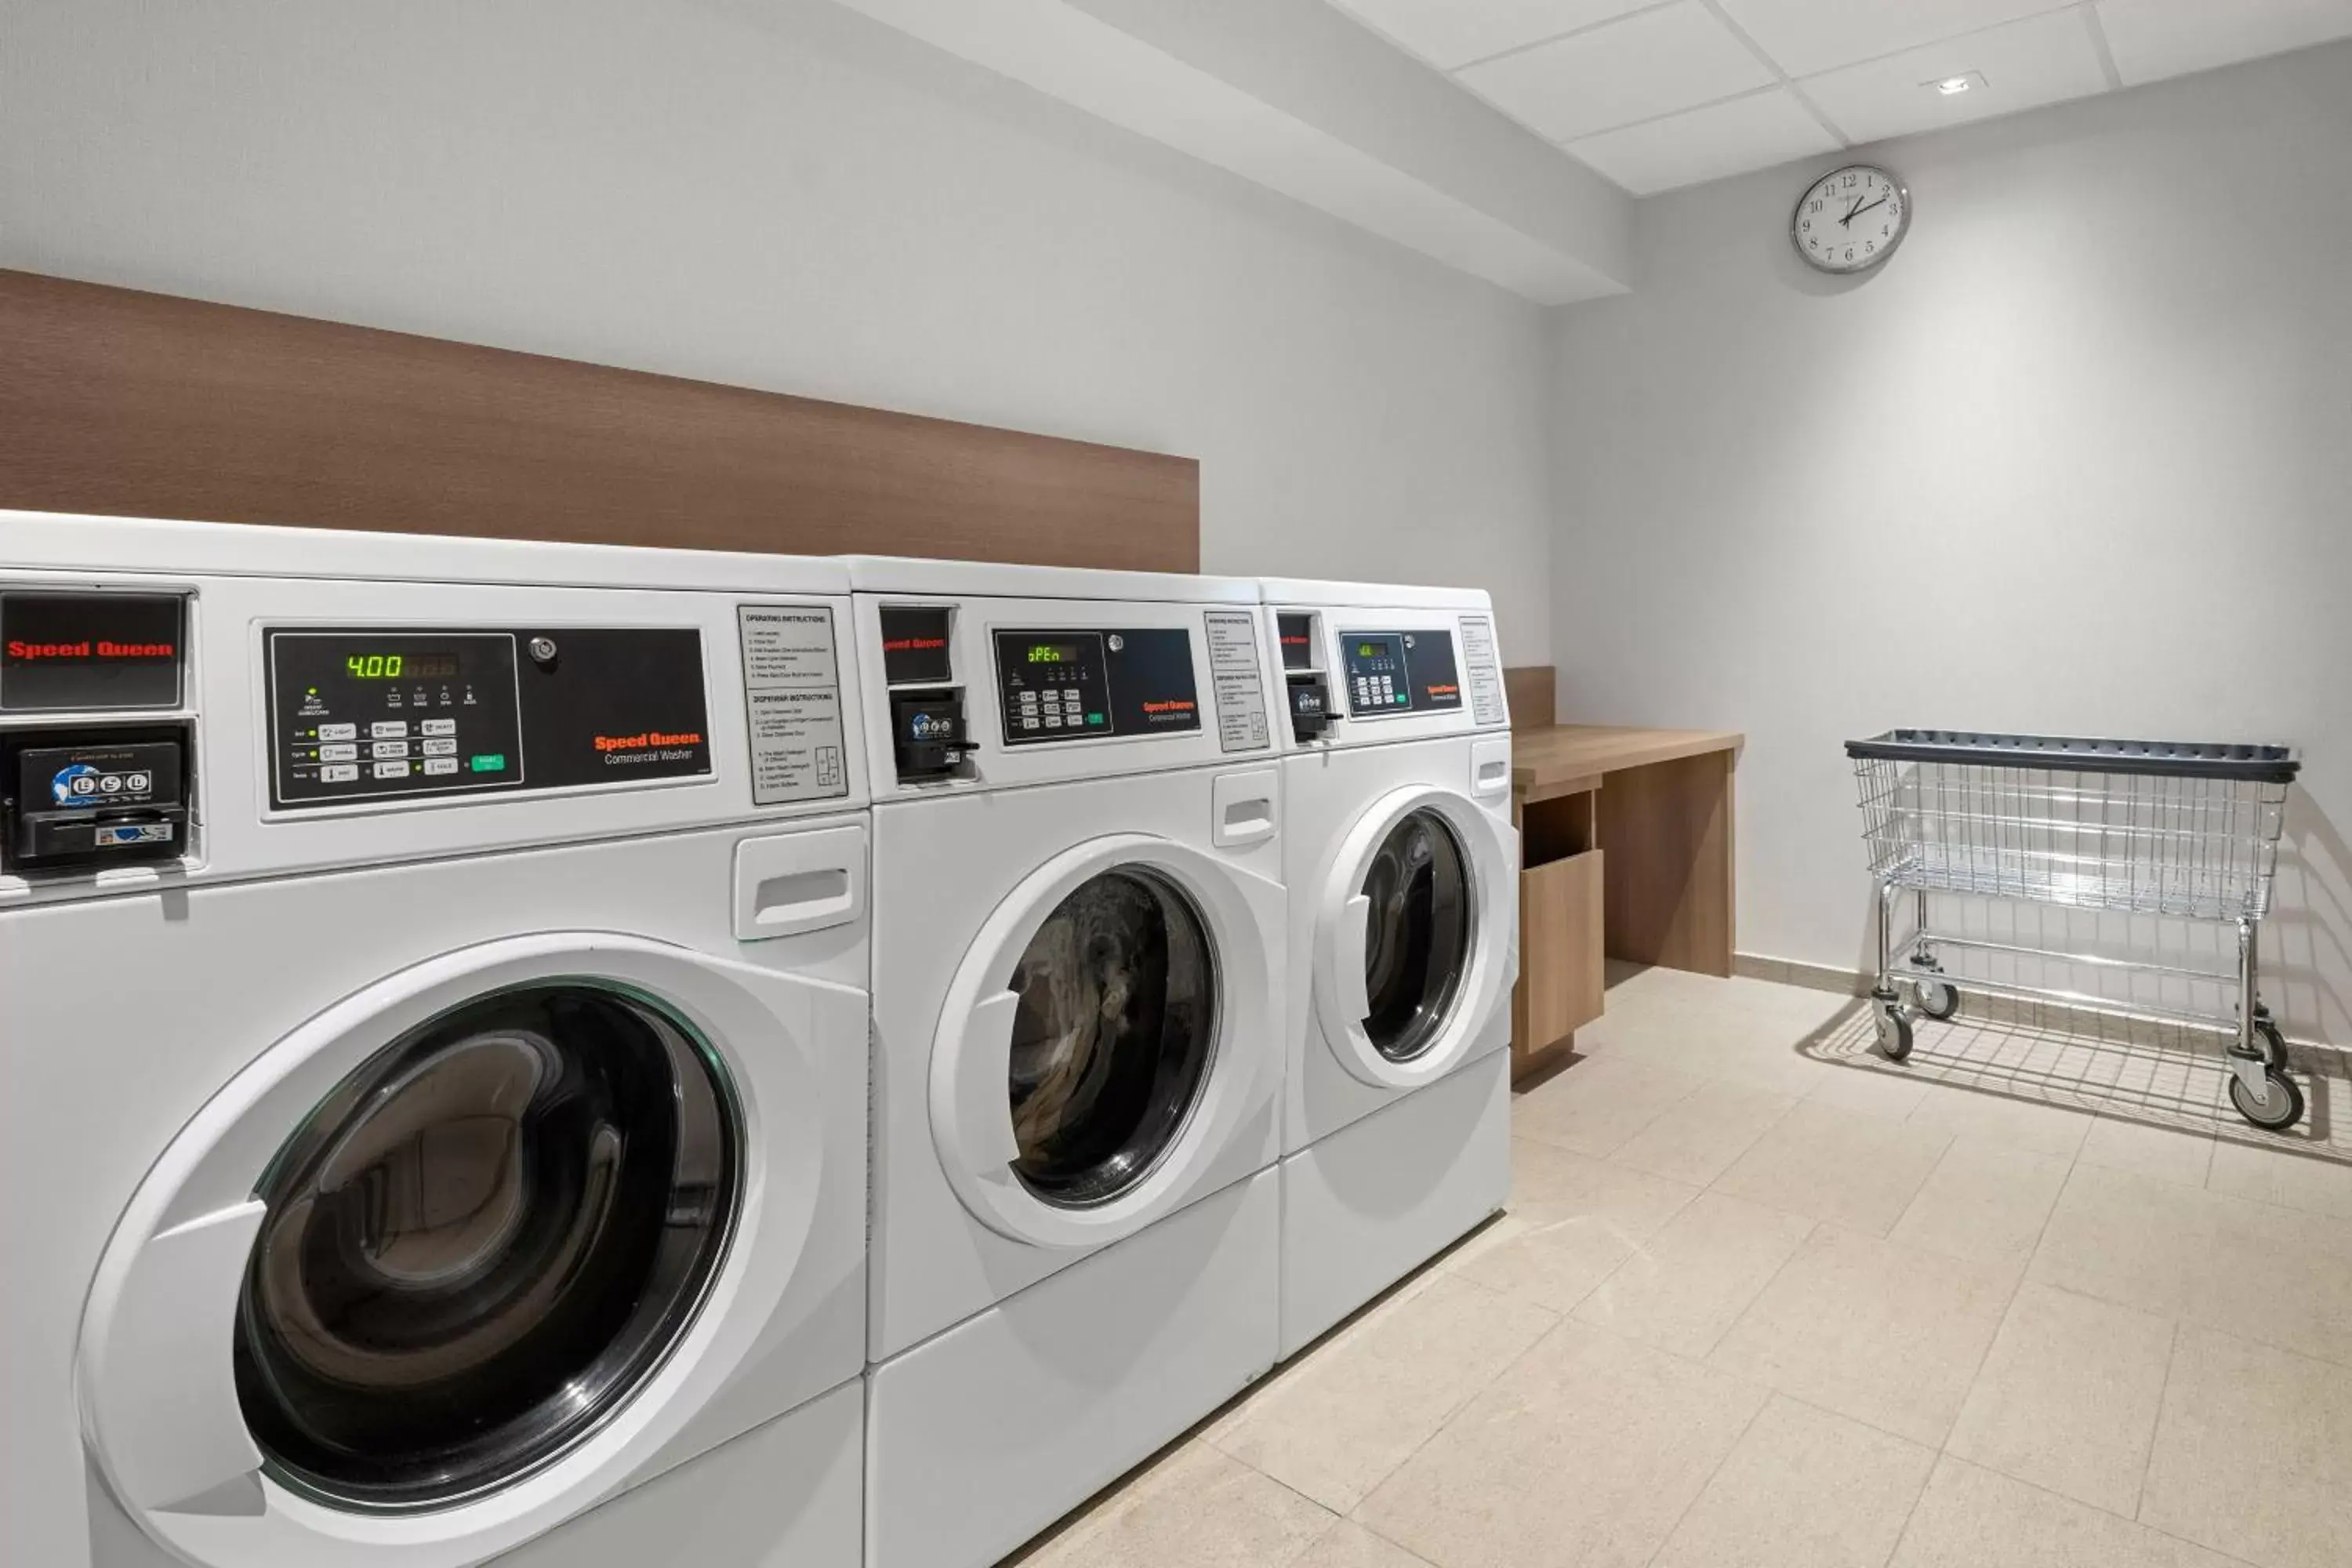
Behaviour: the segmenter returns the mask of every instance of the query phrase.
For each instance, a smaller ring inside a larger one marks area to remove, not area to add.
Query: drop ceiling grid
[[[1391,42],[1444,71],[1496,108],[1638,196],[1882,139],[1994,116],[2352,36],[2352,0],[1331,0]],[[1931,84],[1971,71],[1982,85],[1948,97]]]

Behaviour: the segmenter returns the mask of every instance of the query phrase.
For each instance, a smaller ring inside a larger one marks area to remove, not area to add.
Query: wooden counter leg
[[[1734,752],[1722,752],[1612,772],[1599,795],[1598,844],[1604,849],[1606,952],[1613,958],[1728,977],[1732,973],[1734,944]]]

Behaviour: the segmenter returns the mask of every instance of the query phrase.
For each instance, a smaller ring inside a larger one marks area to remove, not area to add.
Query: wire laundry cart
[[[2271,1131],[2293,1126],[2305,1113],[2303,1092],[2288,1073],[2285,1042],[2258,993],[2257,930],[2269,908],[2288,788],[2300,766],[2288,746],[2116,741],[1904,729],[1845,744],[1855,769],[1873,876],[1877,879],[1875,1019],[1879,1047],[1891,1060],[1905,1060],[1913,1049],[1913,1016],[1949,1019],[1961,995],[1937,956],[1941,949],[1969,950],[2219,984],[2236,998],[2234,1017],[2117,1002],[2085,993],[1971,977],[1969,984],[1999,994],[2142,1020],[2210,1028],[2230,1036],[2230,1099],[2247,1121]],[[1929,925],[1930,893],[1964,894],[2064,908],[2234,924],[2236,963],[2226,972],[1990,940]],[[1916,899],[1916,929],[1906,954],[1898,956],[1894,926],[1904,893]]]

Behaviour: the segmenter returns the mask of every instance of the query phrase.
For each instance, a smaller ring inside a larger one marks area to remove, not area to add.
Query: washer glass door
[[[237,1399],[271,1472],[288,1486],[343,1508],[402,1510],[445,1506],[505,1485],[553,1460],[598,1428],[659,1365],[693,1321],[729,1244],[741,1184],[740,1116],[718,1056],[676,1012],[635,988],[567,977],[501,988],[446,1010],[389,1043],[344,1078],[271,1163],[257,1195],[268,1205],[237,1310],[234,1362]]]
[[[1209,1076],[1216,1037],[1217,981],[1211,941],[1202,914],[1169,878],[1139,865],[1122,865],[1090,877],[1065,896],[1043,921],[1016,962],[1006,989],[1017,994],[1007,1081],[1017,1154],[1012,1169],[1032,1194],[1057,1207],[1086,1207],[1115,1199],[1146,1178],[1181,1137]]]
[[[1391,1062],[1411,1062],[1428,1051],[1444,1031],[1454,1010],[1471,957],[1474,931],[1474,891],[1465,850],[1452,827],[1433,810],[1420,808],[1408,813],[1391,828],[1366,867],[1361,891],[1369,904],[1364,956],[1365,989],[1369,1009],[1362,1025],[1373,1047]]]

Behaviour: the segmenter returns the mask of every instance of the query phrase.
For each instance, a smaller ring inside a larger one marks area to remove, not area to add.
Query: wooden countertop
[[[1737,752],[1745,744],[1743,732],[1590,725],[1550,725],[1515,730],[1512,733],[1514,792],[1524,801],[1597,787],[1607,773],[1718,752]]]

